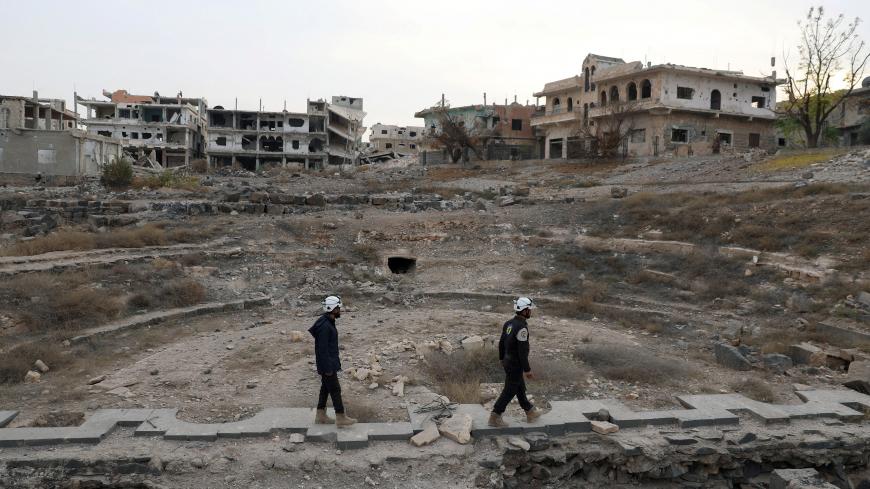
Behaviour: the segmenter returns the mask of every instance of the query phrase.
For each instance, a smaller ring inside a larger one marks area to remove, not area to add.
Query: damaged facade
[[[362,98],[334,97],[331,104],[323,100],[308,100],[306,112],[231,110],[218,106],[208,110],[207,127],[207,150],[210,167],[237,166],[253,171],[269,166],[284,166],[296,164],[308,169],[323,168],[325,163],[334,164],[349,164],[358,162],[362,133],[366,130],[362,125],[365,114],[362,110]]]
[[[590,54],[583,61],[580,75],[548,83],[535,97],[544,97],[546,102],[531,122],[543,140],[545,159],[578,158],[597,153],[596,142],[617,118],[623,120],[620,152],[625,156],[643,156],[708,154],[735,150],[742,151],[752,148],[775,149],[775,90],[778,83],[775,77],[751,77],[736,71],[713,70],[669,64],[653,65]]]
[[[866,77],[862,82],[861,88],[856,88],[830,116],[829,127],[835,128],[839,133],[841,146],[850,146],[870,144],[870,129],[863,129],[864,134],[862,134],[862,126],[870,123],[870,77]]]
[[[536,112],[536,107],[532,105],[524,105],[516,102],[508,104],[486,104],[441,108],[436,106],[415,113],[415,117],[424,119],[425,137],[421,145],[421,161],[425,163],[439,163],[446,159],[445,151],[441,149],[434,138],[440,131],[440,111],[444,110],[449,116],[467,128],[471,128],[469,132],[481,137],[483,146],[482,153],[486,159],[492,160],[501,159],[511,160],[535,158],[538,154],[536,133],[531,123],[532,117]]]
[[[378,123],[371,127],[371,134],[369,138],[371,146],[369,151],[376,152],[395,152],[401,154],[416,154],[423,139],[425,128],[418,126],[408,126],[386,125]]]
[[[102,93],[110,101],[101,101],[76,97],[77,103],[83,105],[87,111],[86,123],[88,133],[120,140],[125,152],[132,154],[136,159],[147,158],[153,166],[172,167],[189,165],[191,160],[204,157],[205,145],[207,100],[200,98],[185,98],[180,91],[175,97],[164,97],[155,92],[153,96],[131,95],[125,89]]]
[[[75,112],[66,109],[65,101],[60,99],[40,99],[35,90],[32,97],[0,95],[0,173],[26,175],[51,175],[63,177],[77,177],[98,175],[102,165],[121,155],[121,147],[116,141],[100,136],[92,136],[77,128],[77,118]]]
[[[229,110],[219,106],[208,110],[208,144],[209,166],[213,168],[232,165],[254,171],[267,165],[282,166],[289,164],[298,164],[306,168],[322,168],[326,156],[326,122],[325,101],[308,101],[306,113]]]

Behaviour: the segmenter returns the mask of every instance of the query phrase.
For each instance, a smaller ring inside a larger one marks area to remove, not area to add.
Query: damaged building
[[[175,97],[164,97],[155,92],[153,96],[129,94],[125,89],[102,93],[109,101],[101,101],[76,97],[76,102],[86,108],[87,115],[84,121],[89,134],[120,140],[125,152],[140,161],[144,158],[154,166],[173,167],[189,165],[191,160],[204,157],[205,145],[207,101],[203,98],[183,97],[181,91]]]
[[[362,135],[365,129],[362,125],[365,114],[362,110],[362,99],[341,96],[333,98],[333,104],[322,100],[308,100],[306,112],[299,112],[226,109],[220,105],[208,110],[207,125],[207,150],[210,167],[237,166],[253,171],[268,167],[294,165],[309,169],[323,168],[325,164],[349,164],[358,162]]]
[[[381,152],[393,152],[404,155],[411,154],[416,154],[423,139],[425,128],[421,126],[408,126],[386,125],[378,123],[371,126],[371,133],[369,140],[371,146],[369,150],[376,153]]]
[[[67,110],[65,100],[39,98],[35,90],[32,97],[0,95],[0,173],[9,175],[57,177],[74,179],[78,177],[99,175],[102,166],[121,154],[121,148],[117,141],[105,137],[92,135],[77,128],[78,120],[75,111]]]
[[[308,101],[306,113],[232,110],[218,106],[208,110],[208,142],[207,149],[210,167],[237,166],[253,171],[268,166],[286,166],[290,164],[297,164],[305,168],[322,168],[326,157],[326,103],[322,101]]]
[[[749,77],[738,71],[715,70],[670,64],[646,65],[640,62],[626,62],[622,59],[590,54],[583,61],[580,75],[548,83],[535,96],[546,100],[530,123],[539,131],[546,159],[579,158],[598,154],[598,145],[609,131],[619,131],[619,152],[624,156],[699,155],[730,151],[743,151],[755,148],[776,150],[775,128],[776,77]]]
[[[420,146],[420,161],[426,164],[442,163],[449,160],[448,156],[436,139],[441,130],[441,119],[445,116],[457,121],[459,125],[468,128],[468,132],[480,140],[482,157],[489,160],[515,160],[536,158],[539,154],[538,145],[535,131],[531,123],[532,117],[536,112],[536,106],[527,104],[523,105],[515,101],[509,105],[506,100],[504,105],[486,103],[486,95],[484,94],[484,104],[455,107],[432,107],[415,113],[415,117],[424,119],[425,134]],[[474,154],[467,157],[474,158]]]
[[[839,108],[835,109],[830,118],[829,127],[835,128],[839,134],[839,142],[841,146],[850,146],[870,144],[870,128],[866,127],[870,122],[870,76],[863,79],[861,87],[853,90],[843,101]]]

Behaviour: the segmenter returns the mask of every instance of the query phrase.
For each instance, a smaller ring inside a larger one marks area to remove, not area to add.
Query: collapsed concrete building
[[[531,122],[543,140],[544,157],[548,159],[579,158],[598,153],[597,141],[609,131],[618,130],[627,132],[619,136],[622,154],[626,156],[644,156],[705,154],[754,148],[775,149],[775,113],[777,80],[774,75],[767,77],[746,76],[739,71],[714,70],[670,64],[646,65],[640,62],[627,62],[618,58],[588,54],[583,62],[580,75],[548,83],[533,96],[545,99],[545,103]],[[619,121],[619,128],[615,128],[614,121]]]
[[[164,97],[155,92],[153,96],[129,94],[125,89],[112,92],[102,92],[108,101],[81,98],[76,95],[76,102],[86,108],[87,115],[84,121],[89,134],[103,136],[120,141],[125,151],[133,155],[135,159],[146,158],[150,163],[165,167],[189,166],[190,160],[205,157],[205,145],[207,101],[203,98],[183,97],[181,91],[175,97]]]
[[[38,98],[38,92],[34,91],[32,97],[0,95],[0,173],[8,175],[19,175],[28,179],[32,176],[39,175],[73,178],[99,174],[101,166],[121,154],[121,147],[116,141],[100,136],[92,136],[77,128],[78,120],[76,113],[67,109],[65,100]]]
[[[323,168],[325,163],[334,164],[357,163],[359,156],[362,134],[365,130],[362,124],[365,114],[362,110],[362,99],[343,96],[332,97],[332,104],[322,100],[308,100],[306,112],[299,112],[226,109],[220,105],[208,110],[207,125],[207,149],[209,164],[212,168],[224,166],[239,166],[251,171],[271,166],[284,166],[295,164],[308,169]]]
[[[408,126],[386,125],[378,123],[371,127],[371,134],[369,138],[371,152],[380,152],[391,151],[402,154],[416,154],[422,141],[424,136],[425,128],[421,126]]]
[[[514,102],[509,104],[487,104],[484,94],[484,104],[455,107],[443,107],[436,106],[419,111],[413,116],[424,119],[425,135],[421,146],[420,159],[424,164],[441,163],[448,161],[448,156],[437,140],[437,136],[441,131],[441,119],[446,116],[456,121],[472,135],[480,139],[482,156],[487,160],[502,159],[514,160],[535,158],[539,155],[537,138],[530,119],[536,112],[536,106]],[[464,156],[473,160],[474,155],[469,154]]]

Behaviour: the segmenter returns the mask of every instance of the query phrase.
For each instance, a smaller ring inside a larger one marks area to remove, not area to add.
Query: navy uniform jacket
[[[327,313],[321,316],[308,331],[314,337],[315,343],[315,352],[317,372],[322,375],[328,373],[336,373],[341,370],[338,343],[338,336],[334,319]]]
[[[518,315],[504,324],[502,333],[499,343],[499,358],[506,368],[518,368],[525,372],[530,372],[531,370],[528,360],[529,348],[529,336],[527,322],[524,317]]]

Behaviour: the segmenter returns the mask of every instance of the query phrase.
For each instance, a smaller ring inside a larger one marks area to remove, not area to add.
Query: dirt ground
[[[179,407],[181,419],[204,422],[230,421],[250,416],[267,406],[313,407],[319,383],[313,364],[313,343],[307,330],[319,315],[319,301],[328,294],[340,294],[346,306],[338,323],[344,371],[341,377],[349,413],[370,421],[406,420],[406,399],[392,393],[395,377],[439,393],[460,392],[458,401],[491,402],[490,384],[501,381],[497,366],[450,381],[439,380],[439,357],[462,363],[475,355],[491,355],[503,322],[512,316],[510,297],[528,294],[540,304],[530,322],[532,368],[540,377],[528,385],[537,405],[560,399],[615,398],[638,410],[677,406],[676,394],[738,392],[768,402],[798,403],[793,384],[840,385],[847,372],[830,366],[795,366],[781,370],[764,367],[763,354],[785,353],[789,344],[810,340],[823,347],[855,348],[858,355],[869,346],[831,343],[814,333],[813,325],[830,318],[867,332],[869,314],[852,300],[868,288],[867,212],[870,201],[870,149],[819,156],[819,161],[779,167],[775,157],[720,156],[646,162],[486,162],[469,168],[404,166],[309,173],[275,170],[262,174],[208,175],[195,190],[145,189],[110,192],[94,183],[69,188],[0,187],[0,198],[58,199],[87,198],[136,203],[130,225],[107,229],[88,224],[62,224],[53,234],[73,231],[105,235],[154,223],[164,231],[166,242],[99,249],[67,248],[21,260],[73,263],[62,270],[26,272],[6,256],[0,265],[0,349],[0,408],[22,411],[11,426],[28,426],[51,412],[82,413],[109,407]],[[189,215],[150,210],[150,203],[163,201],[218,202],[230,192],[241,192],[243,202],[251,193],[305,193],[433,196],[455,203],[450,210],[401,209],[363,204],[305,207],[290,215]],[[262,295],[271,296],[271,305],[177,320],[72,344],[64,342],[81,331],[125,317],[206,302],[221,302]],[[667,239],[699,245],[693,254],[590,249],[577,244],[578,235],[652,240]],[[826,271],[825,281],[796,278],[781,269],[719,254],[716,246],[738,246],[783,256]],[[751,369],[739,372],[717,363],[713,350],[717,341],[742,346],[753,361]],[[1,227],[3,254],[16,255],[16,245],[43,239]],[[51,367],[37,383],[21,382],[37,356]],[[391,273],[389,257],[415,258],[415,267],[407,273]],[[476,335],[484,339],[482,351],[466,352],[461,340]],[[164,252],[180,243],[198,246],[182,254]],[[73,305],[56,299],[71,293],[80,294]],[[628,189],[626,198],[612,198],[614,187]],[[359,368],[377,371],[358,380]],[[173,231],[187,231],[181,242]]]

